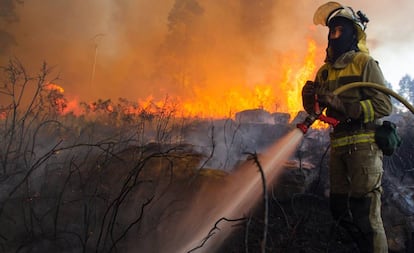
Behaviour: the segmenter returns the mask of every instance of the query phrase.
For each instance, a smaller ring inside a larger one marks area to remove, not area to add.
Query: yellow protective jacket
[[[318,71],[314,82],[319,84],[319,92],[323,93],[323,89],[326,89],[332,92],[336,89],[344,85],[354,82],[371,82],[383,85],[385,86],[385,80],[377,62],[366,52],[361,52],[349,51],[338,58],[334,64],[326,62]],[[390,97],[382,92],[381,92],[372,88],[360,88],[350,89],[338,95],[341,100],[345,103],[349,103],[360,102],[362,110],[362,115],[361,119],[362,123],[370,123],[375,121],[375,120],[388,115],[392,112],[392,106]],[[327,108],[326,114],[331,117],[340,118],[337,111]]]

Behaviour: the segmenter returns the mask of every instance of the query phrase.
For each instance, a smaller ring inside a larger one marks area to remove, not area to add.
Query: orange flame
[[[293,71],[290,68],[287,74],[285,82],[282,85],[282,87],[285,87],[287,100],[288,105],[287,112],[291,114],[295,114],[303,109],[301,95],[301,91],[303,86],[307,80],[312,80],[315,70],[316,66],[314,62],[315,62],[316,52],[316,44],[312,39],[308,43],[308,51],[305,60],[304,64],[296,73],[292,74]]]
[[[301,90],[304,84],[308,80],[312,80],[316,68],[315,61],[317,56],[316,49],[316,44],[313,40],[309,40],[307,52],[303,63],[299,66],[295,66],[292,62],[288,62],[281,67],[284,71],[282,82],[275,83],[276,81],[265,83],[256,84],[252,87],[247,87],[242,85],[234,86],[227,88],[225,83],[215,86],[221,89],[193,87],[192,90],[193,96],[188,98],[177,98],[177,110],[184,116],[210,117],[214,118],[233,117],[235,113],[243,110],[260,108],[272,112],[287,112],[293,116],[302,110]],[[144,107],[149,106],[150,103],[160,106],[163,102],[154,102],[152,96],[139,101],[139,104]]]
[[[302,108],[301,90],[305,82],[312,79],[315,73],[316,67],[315,62],[318,56],[316,44],[313,40],[308,40],[307,51],[303,61],[299,64],[294,62],[288,54],[284,58],[285,63],[279,64],[277,69],[271,71],[272,73],[276,72],[281,76],[277,82],[274,78],[268,78],[270,81],[263,83],[252,84],[248,86],[242,84],[238,85],[232,84],[227,86],[224,81],[216,81],[214,88],[208,87],[191,86],[191,92],[192,96],[182,97],[169,97],[164,100],[156,101],[151,95],[144,99],[138,99],[138,105],[123,107],[123,113],[128,114],[138,114],[143,112],[154,113],[160,112],[160,110],[173,112],[177,115],[185,117],[216,118],[223,118],[234,117],[235,113],[245,110],[252,109],[263,109],[270,112],[288,112],[291,116],[295,116]],[[84,113],[84,110],[80,109],[78,101],[74,100],[56,101],[59,102],[66,102],[60,114],[66,114],[70,112],[78,116]],[[114,111],[113,104],[108,100],[98,104],[92,103],[87,106],[88,112],[94,112],[98,110],[103,110],[103,105],[105,113]],[[65,90],[57,84],[50,83],[45,85],[45,89],[62,94]],[[98,105],[100,108],[94,108]]]
[[[52,91],[56,91],[60,93],[64,93],[64,89],[60,86],[56,84],[50,83],[47,84],[43,87],[47,90]]]
[[[7,112],[5,111],[0,111],[0,120],[3,120],[7,118]]]

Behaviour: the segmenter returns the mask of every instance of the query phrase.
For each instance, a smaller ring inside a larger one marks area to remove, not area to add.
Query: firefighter
[[[375,142],[374,135],[379,119],[390,114],[392,110],[390,96],[371,88],[350,89],[338,95],[334,95],[333,91],[339,87],[354,82],[370,82],[385,85],[385,81],[381,70],[378,64],[369,54],[366,44],[365,28],[369,20],[361,11],[355,13],[353,9],[336,2],[328,2],[319,7],[314,15],[314,23],[329,27],[328,42],[325,62],[318,71],[314,81],[307,81],[302,90],[303,105],[308,114],[312,114],[317,101],[321,108],[326,108],[326,115],[337,119],[341,122],[330,133],[331,145],[329,166],[330,192],[330,210],[335,221],[346,229],[362,253],[369,252],[381,253],[388,252],[387,241],[381,215],[381,197],[382,191],[381,184],[383,173],[383,154]]]

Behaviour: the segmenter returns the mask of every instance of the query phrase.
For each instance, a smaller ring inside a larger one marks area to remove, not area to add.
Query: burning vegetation
[[[70,114],[77,116],[85,115],[97,111],[104,111],[128,115],[147,113],[157,113],[160,107],[173,112],[178,116],[189,118],[193,117],[218,119],[221,118],[235,117],[235,113],[245,110],[256,108],[272,112],[287,112],[293,117],[302,109],[301,94],[302,85],[313,76],[315,71],[315,54],[316,46],[314,41],[309,41],[307,54],[304,60],[302,67],[295,67],[292,65],[285,66],[285,73],[281,82],[277,84],[272,83],[268,84],[257,84],[249,88],[241,86],[203,89],[197,87],[192,87],[192,94],[187,96],[166,96],[163,100],[156,99],[151,95],[145,98],[140,99],[136,102],[132,102],[120,97],[116,103],[110,99],[97,101],[89,103],[67,98],[64,93],[64,88],[56,83],[50,82],[43,80],[44,84],[39,85],[39,92],[46,93],[49,104],[54,108],[55,113],[63,115]],[[14,62],[13,65],[21,63]]]
[[[33,69],[38,63],[36,59],[44,59],[58,65],[61,79],[55,83],[65,89],[65,96],[73,106],[78,103],[73,100],[90,101],[107,98],[114,101],[121,97],[146,107],[150,104],[163,104],[166,96],[170,102],[177,104],[179,112],[185,117],[222,118],[233,117],[236,112],[257,107],[272,112],[288,112],[294,116],[301,108],[299,92],[305,80],[312,78],[315,71],[315,62],[321,62],[324,55],[323,47],[316,47],[321,43],[316,39],[310,39],[313,31],[305,27],[306,39],[291,32],[295,24],[291,21],[281,20],[276,11],[291,9],[298,10],[289,3],[267,0],[255,2],[240,0],[225,3],[191,0],[153,1],[149,4],[127,1],[123,3],[101,2],[94,0],[90,4],[100,3],[85,14],[83,6],[76,4],[59,5],[50,0],[46,0],[41,8],[32,8],[30,1],[23,6],[13,4],[14,15],[20,18],[20,22],[12,22],[6,29],[20,44],[4,56],[17,56]],[[62,15],[55,18],[52,26],[48,20],[39,19],[40,11],[47,13],[65,13],[69,11],[78,14],[76,21]],[[78,110],[68,105],[65,112]],[[46,35],[41,32],[47,24],[49,28]],[[29,36],[31,44],[26,46],[27,39],[23,34]],[[74,27],[66,25],[73,22],[78,25]]]

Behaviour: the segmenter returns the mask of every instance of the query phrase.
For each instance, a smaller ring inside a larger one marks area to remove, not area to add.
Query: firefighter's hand
[[[356,119],[360,118],[362,111],[362,110],[361,106],[359,102],[351,103],[345,103],[336,95],[331,92],[326,92],[326,91],[318,95],[318,100],[321,106],[325,107],[325,106],[343,114],[346,118]]]
[[[314,113],[315,105],[315,86],[314,82],[310,81],[307,81],[303,87],[302,90],[302,99],[303,107],[308,114],[310,114]]]
[[[318,91],[317,97],[318,99],[319,104],[323,107],[327,107],[335,110],[339,112],[345,112],[345,108],[343,103],[339,97],[331,92],[327,91]]]

